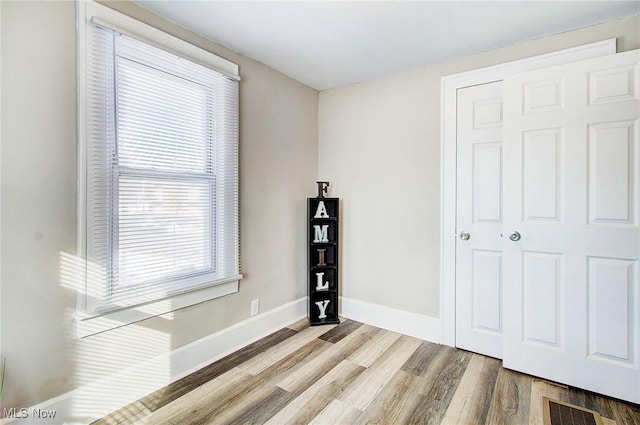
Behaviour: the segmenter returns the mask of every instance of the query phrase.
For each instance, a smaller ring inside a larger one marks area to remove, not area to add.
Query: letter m
[[[328,224],[324,225],[314,225],[314,238],[313,242],[316,243],[327,243],[328,241]]]

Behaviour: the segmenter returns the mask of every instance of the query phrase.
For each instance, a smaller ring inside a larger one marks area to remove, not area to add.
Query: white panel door
[[[639,113],[640,83],[639,50],[517,75],[504,80],[504,267],[504,331],[503,358],[505,367],[630,401],[640,403],[640,180],[640,134]],[[511,232],[519,232],[520,240],[509,240]]]
[[[458,238],[456,244],[456,346],[465,349],[497,358],[502,358],[502,242],[501,237],[502,229],[502,81],[465,88],[458,91],[457,138],[457,214],[456,221]]]

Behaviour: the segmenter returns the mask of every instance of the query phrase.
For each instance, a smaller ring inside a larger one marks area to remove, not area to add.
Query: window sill
[[[86,317],[78,316],[76,320],[77,337],[83,338],[124,326],[150,318],[165,314],[193,305],[234,293],[238,292],[239,280],[232,281],[190,292],[179,294],[172,297],[146,304],[123,309],[106,313],[98,316]]]

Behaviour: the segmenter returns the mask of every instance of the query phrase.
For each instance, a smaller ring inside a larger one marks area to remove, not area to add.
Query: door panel
[[[502,245],[500,236],[502,228],[502,82],[460,89],[458,93],[458,134],[457,233],[468,232],[471,237],[467,240],[457,239],[456,252],[456,346],[487,355],[500,358],[502,354]]]
[[[640,293],[639,277],[640,239],[638,212],[640,158],[639,115],[640,83],[638,50],[513,76],[504,80],[504,224],[505,236],[516,230],[522,235],[518,241],[504,237],[504,366],[524,372],[638,403],[640,399]]]
[[[588,285],[589,289],[588,298],[588,327],[589,355],[603,359],[632,365],[633,360],[631,356],[632,352],[634,325],[631,321],[633,314],[633,262],[626,260],[588,257]]]
[[[522,251],[523,283],[523,333],[524,341],[559,348],[561,327],[560,322],[561,318],[559,308],[561,304],[562,264],[562,255],[543,252]],[[544,305],[544,310],[539,309]]]
[[[501,333],[501,308],[500,304],[501,294],[501,271],[502,253],[500,252],[483,250],[472,250],[472,271],[473,277],[472,281],[471,298],[473,303],[471,311],[472,313],[471,321],[472,329],[482,331],[487,331],[497,333]]]
[[[501,171],[502,167],[501,163],[502,159],[502,142],[473,143],[473,162],[472,166],[473,172],[473,191],[472,195],[473,203],[473,223],[488,222],[494,222],[501,223],[502,217],[502,178]]]
[[[563,173],[562,164],[559,160],[563,142],[561,129],[546,129],[541,131],[531,131],[523,134],[523,182],[524,220],[529,221],[559,221],[562,198],[560,194],[562,187],[561,177]]]
[[[638,201],[633,199],[633,165],[629,160],[633,155],[633,121],[591,125],[589,129],[589,213],[590,223],[604,223],[637,224],[633,220],[634,213],[633,207]]]

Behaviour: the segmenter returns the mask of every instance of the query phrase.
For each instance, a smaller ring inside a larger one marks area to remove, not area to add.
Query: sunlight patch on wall
[[[134,400],[141,398],[170,382],[171,373],[169,355],[171,339],[167,334],[137,325],[128,325],[79,340],[75,358],[75,376],[78,389],[74,394],[73,417],[102,417]]]
[[[145,327],[142,321],[135,324],[109,317],[101,317],[97,320],[82,320],[88,317],[84,310],[86,303],[80,301],[75,316],[76,326],[83,326],[84,330],[79,335],[91,335],[84,338],[77,338],[74,360],[74,379],[76,388],[72,397],[72,417],[77,418],[99,418],[170,383],[171,367],[169,354],[171,350],[171,337],[166,333]],[[80,300],[86,299],[87,295],[102,297],[104,292],[97,289],[97,282],[104,278],[104,269],[74,254],[64,252],[60,254],[60,278],[61,286],[75,291]],[[141,311],[153,316],[163,314],[162,319],[172,320],[172,313],[166,314],[167,310],[171,309],[171,299],[155,303],[131,308],[129,314],[134,315]]]

